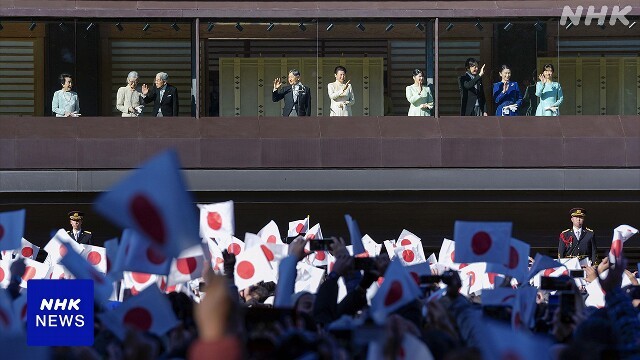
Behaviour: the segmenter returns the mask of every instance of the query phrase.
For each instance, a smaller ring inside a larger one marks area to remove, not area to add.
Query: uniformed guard
[[[72,230],[66,232],[75,240],[81,244],[92,245],[92,236],[91,232],[82,229],[82,225],[83,221],[84,213],[79,211],[72,211],[68,213]]]
[[[594,231],[588,228],[583,226],[584,220],[586,213],[585,209],[581,208],[572,208],[570,212],[572,227],[563,231],[560,235],[559,239],[558,254],[559,258],[577,257],[581,259],[585,258],[589,258],[593,264],[597,262],[597,249]]]

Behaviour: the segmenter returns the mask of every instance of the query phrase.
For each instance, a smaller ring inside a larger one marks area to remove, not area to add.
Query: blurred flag
[[[297,220],[289,222],[288,232],[288,236],[291,237],[295,237],[299,235],[299,234],[306,233],[309,226],[309,218],[307,215],[307,217],[301,220]]]
[[[6,250],[21,249],[21,240],[24,234],[24,229],[26,210],[22,209],[21,210],[4,212],[0,213],[0,250]]]
[[[379,324],[383,324],[388,314],[417,299],[420,295],[420,291],[414,280],[400,261],[392,261],[388,267],[384,275],[384,280],[382,284],[371,301],[371,313],[375,321]]]
[[[234,234],[235,225],[234,214],[234,204],[232,200],[224,202],[209,204],[199,204],[198,206],[200,210],[200,236],[203,238],[215,238],[218,234],[223,233]]]
[[[620,225],[614,229],[613,233],[612,242],[611,248],[609,254],[609,262],[615,265],[615,258],[620,256],[622,252],[623,245],[629,238],[638,233],[637,229],[628,225]]]
[[[454,237],[456,257],[456,262],[463,262],[467,263],[480,262],[488,262],[501,264],[505,264],[509,262],[509,246],[511,238],[512,223],[508,222],[478,222],[456,221],[454,227]]]

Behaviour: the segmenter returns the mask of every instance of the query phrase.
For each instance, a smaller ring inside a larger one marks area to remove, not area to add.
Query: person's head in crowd
[[[295,69],[290,69],[288,75],[288,81],[290,85],[294,85],[300,82],[300,80],[301,74],[299,70]]]
[[[571,221],[574,228],[581,229],[584,223],[584,220],[586,213],[585,209],[581,208],[574,208],[570,210]]]
[[[478,75],[479,65],[478,61],[474,58],[468,58],[465,62],[465,67],[466,71],[473,75]]]
[[[554,68],[553,64],[549,63],[543,66],[543,73],[542,73],[544,77],[547,81],[551,81],[554,72]]]
[[[511,70],[509,66],[505,64],[501,66],[499,74],[501,78],[502,82],[509,82],[509,81],[511,77]]]
[[[292,297],[294,309],[297,313],[301,313],[310,314],[313,312],[313,308],[315,300],[315,295],[314,295],[307,291],[303,291],[295,294]]]
[[[347,71],[345,67],[343,66],[336,66],[334,70],[334,73],[336,80],[337,81],[342,84],[344,83],[346,79],[346,75]]]
[[[80,211],[75,210],[68,213],[69,219],[70,219],[70,223],[74,231],[80,231],[82,226],[84,215],[84,213]]]
[[[165,72],[160,72],[156,74],[156,76],[154,82],[157,88],[160,89],[165,86],[168,81],[168,74]]]
[[[418,69],[414,69],[412,73],[412,75],[414,82],[415,85],[423,85],[424,81],[424,74],[422,70]]]
[[[61,85],[62,90],[66,92],[71,91],[71,90],[73,86],[73,76],[67,73],[62,73],[59,77],[59,81]]]
[[[131,71],[128,75],[126,80],[128,85],[131,89],[135,89],[138,83],[139,77],[138,73],[135,71]]]

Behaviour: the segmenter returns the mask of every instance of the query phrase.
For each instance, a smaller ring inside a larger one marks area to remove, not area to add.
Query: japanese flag
[[[64,244],[69,248],[66,254],[61,260],[61,264],[71,272],[76,279],[84,279],[93,280],[94,284],[94,292],[96,299],[102,302],[108,301],[113,291],[113,285],[111,280],[104,277],[93,264],[90,263],[82,256],[74,251],[68,244]]]
[[[97,199],[94,206],[96,210],[122,228],[130,228],[140,233],[166,257],[174,257],[179,256],[180,252],[200,242],[197,209],[190,194],[187,190],[180,169],[177,153],[173,151],[166,151],[150,160],[112,188],[109,192],[102,193]]]
[[[345,214],[344,216],[349,231],[351,243],[353,245],[354,253],[356,256],[361,254],[365,252],[366,250],[362,241],[362,236],[357,221],[350,216],[349,214]]]
[[[274,277],[271,267],[261,247],[255,247],[246,251],[236,257],[236,260],[234,276],[236,286],[241,290],[257,283]]]
[[[117,237],[104,242],[105,254],[105,264],[106,272],[114,279],[121,279],[122,276],[121,273],[117,274],[113,274],[112,271],[113,265],[115,264],[118,253],[119,246]]]
[[[0,288],[7,288],[7,287],[10,283],[11,276],[10,269],[11,265],[13,261],[10,259],[1,259],[0,262]]]
[[[613,233],[612,242],[611,248],[609,254],[609,263],[615,263],[615,258],[620,256],[622,252],[623,245],[629,238],[638,233],[637,229],[628,225],[620,225],[614,229]]]
[[[117,264],[116,271],[128,271],[162,275],[167,275],[170,268],[172,259],[166,256],[149,242],[145,240],[143,236],[134,231],[126,228],[122,235],[122,241],[119,247]]]
[[[426,259],[421,241],[421,239],[409,231],[404,228],[395,244],[396,247],[406,247],[411,246],[418,250],[418,253],[416,253],[416,257],[417,257],[423,261]]]
[[[47,244],[44,249],[48,254],[48,258],[51,264],[55,264],[59,262],[62,257],[66,254],[67,249],[63,244],[69,244],[73,248],[75,252],[80,253],[84,250],[83,246],[72,239],[64,229],[59,229],[54,236]]]
[[[527,278],[528,280],[535,276],[539,272],[546,269],[561,267],[562,264],[548,256],[537,253],[534,259],[533,265],[529,271]]]
[[[307,291],[313,294],[315,294],[325,273],[324,270],[306,264],[302,262],[298,262],[296,269],[297,270],[297,274],[295,282],[294,292],[297,293],[303,291]]]
[[[56,280],[59,279],[71,279],[74,277],[69,273],[68,275],[66,269],[63,265],[57,264],[53,264],[49,269],[47,274],[44,278]]]
[[[216,242],[212,239],[205,239],[206,249],[208,249],[210,256],[211,266],[214,271],[218,271],[223,272],[224,266],[224,260],[221,249]]]
[[[482,301],[482,305],[511,305],[515,302],[516,294],[516,289],[511,288],[507,287],[497,287],[499,288],[483,290],[481,299]]]
[[[3,289],[0,289],[0,332],[4,334],[7,333],[23,333],[23,326],[22,322],[15,313],[12,305],[12,301],[10,296],[8,292]],[[5,352],[5,356],[11,357],[11,354],[6,354]]]
[[[0,250],[6,250],[21,249],[21,240],[24,234],[24,227],[26,210],[21,210],[5,212],[0,213]]]
[[[305,257],[307,263],[314,266],[320,266],[327,265],[328,263],[328,252],[326,251],[314,251]]]
[[[437,264],[442,265],[446,267],[451,269],[458,270],[468,265],[465,263],[460,263],[456,262],[455,247],[455,242],[449,239],[444,238],[441,247],[438,258]]]
[[[279,229],[276,223],[272,220],[260,230],[257,235],[261,238],[263,242],[273,244],[283,244],[280,233],[279,234]]]
[[[426,259],[422,256],[421,258],[421,251],[416,246],[407,245],[409,246],[396,247],[394,250],[395,255],[405,266],[410,265],[422,263],[426,263]]]
[[[253,247],[259,246],[265,243],[263,241],[257,234],[250,233],[246,232],[248,233],[245,233],[244,242],[244,249],[247,250]]]
[[[530,246],[525,242],[512,238],[510,243],[509,254],[509,259],[507,263],[499,264],[491,263],[487,264],[487,271],[511,276],[516,279],[521,283],[524,282],[528,272],[528,262]]]
[[[148,287],[160,288],[164,281],[163,276],[152,274],[124,271],[123,274],[123,288],[131,289],[131,295],[138,295],[142,291]]]
[[[386,240],[382,242],[390,259],[393,260],[394,256],[395,258],[395,253],[394,249],[396,248],[396,240]]]
[[[589,284],[587,284],[585,288],[588,294],[588,298],[584,301],[586,306],[593,306],[599,308],[603,308],[605,305],[605,293],[602,289],[597,278]]]
[[[501,264],[505,264],[509,262],[509,246],[511,239],[512,223],[508,222],[478,222],[456,221],[454,227],[454,238],[456,255],[456,261],[469,263],[478,262],[489,262]]]
[[[174,259],[172,263],[170,272],[167,281],[167,285],[170,286],[181,283],[187,282],[194,279],[201,278],[203,274],[205,261],[201,245],[197,245],[182,252],[179,258]]]
[[[146,332],[150,332],[161,337],[170,330],[179,324],[168,298],[156,287],[148,287],[137,296],[132,297],[128,299],[118,307],[113,310],[98,315],[104,325],[112,331],[120,340],[124,340],[127,327],[131,327],[139,331]]]
[[[288,244],[263,244],[260,246],[265,256],[269,262],[273,271],[273,274],[276,279],[278,278],[279,265],[282,260],[288,256]]]
[[[424,276],[432,274],[431,273],[428,263],[424,262],[418,264],[406,266],[406,270],[408,271],[410,275],[418,286],[420,285],[420,276]]]
[[[106,274],[107,270],[107,264],[106,249],[103,247],[88,245],[84,245],[84,249],[81,255],[86,259],[88,263],[92,265],[101,273]]]
[[[484,290],[487,289],[493,289],[496,287],[496,283],[501,284],[504,280],[504,276],[494,272],[486,272],[483,277],[482,280],[482,284],[483,294],[484,296]],[[490,264],[487,264],[487,268],[488,268]]]
[[[510,327],[497,322],[487,321],[484,325],[483,338],[479,345],[483,356],[482,357],[486,359],[502,359],[535,360],[546,359],[550,358],[549,349],[552,344],[546,337],[532,335],[531,333],[515,331]]]
[[[483,278],[486,273],[486,263],[473,263],[459,270],[462,283],[462,290],[467,290],[466,295],[469,295],[477,292],[483,289]],[[461,293],[465,294],[464,291]]]
[[[214,241],[217,244],[221,251],[227,250],[230,254],[234,254],[236,256],[240,255],[245,250],[245,244],[240,240],[234,236],[229,234],[227,235],[222,235],[215,238]]]
[[[288,236],[291,237],[295,237],[299,235],[299,234],[306,233],[309,226],[309,217],[306,217],[306,218],[289,222],[288,232]]]
[[[517,289],[514,303],[512,313],[511,323],[514,330],[528,330],[533,326],[536,307],[537,288],[528,286],[525,286]]]
[[[218,234],[223,233],[234,234],[235,225],[234,214],[234,205],[233,201],[226,201],[226,202],[207,204],[206,205],[202,204],[198,205],[200,212],[200,236],[203,238],[215,238]]]
[[[29,259],[24,259],[26,267],[23,275],[22,276],[22,280],[20,286],[23,288],[27,288],[28,280],[35,279],[43,279],[48,273],[49,265],[45,264]]]
[[[420,291],[414,280],[400,261],[392,261],[385,273],[383,282],[375,295],[371,301],[371,312],[374,320],[379,324],[383,324],[388,314],[413,301],[420,296]]]
[[[306,231],[305,238],[306,239],[314,240],[315,239],[323,239],[323,237],[321,229],[320,224],[318,223]]]
[[[37,246],[31,243],[23,237],[21,240],[21,246],[19,250],[17,248],[14,252],[17,256],[18,257],[28,258],[34,260],[36,260],[38,252],[39,252],[40,248]]]
[[[379,255],[381,251],[382,245],[377,243],[367,234],[365,234],[362,238],[362,242],[365,249],[366,257],[375,257]]]

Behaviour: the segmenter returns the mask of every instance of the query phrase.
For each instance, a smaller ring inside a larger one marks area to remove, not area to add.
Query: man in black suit
[[[178,116],[179,107],[178,94],[177,88],[167,83],[168,77],[168,73],[161,72],[156,75],[154,83],[155,83],[155,87],[150,90],[146,84],[142,84],[142,94],[144,102],[147,104],[154,101],[153,116],[164,117]]]
[[[579,258],[589,257],[592,263],[596,263],[597,259],[597,248],[593,230],[583,227],[585,212],[585,210],[581,208],[573,208],[570,212],[571,216],[572,228],[565,230],[560,234],[559,241],[558,254],[559,258],[574,257],[581,257]]]
[[[300,72],[295,69],[289,70],[288,79],[289,85],[283,86],[279,77],[274,80],[274,86],[272,94],[272,101],[277,102],[284,99],[283,116],[311,116],[311,97],[310,88],[303,85],[300,81]]]
[[[478,63],[476,59],[472,58],[468,58],[465,63],[466,73],[459,77],[459,86],[461,97],[461,107],[460,116],[487,116],[486,107],[486,103],[482,81],[485,66],[484,64],[478,73]]]
[[[68,213],[70,219],[70,223],[72,227],[72,230],[67,232],[69,236],[81,244],[92,245],[92,236],[91,232],[82,229],[82,225],[84,213],[79,211],[72,211]]]

